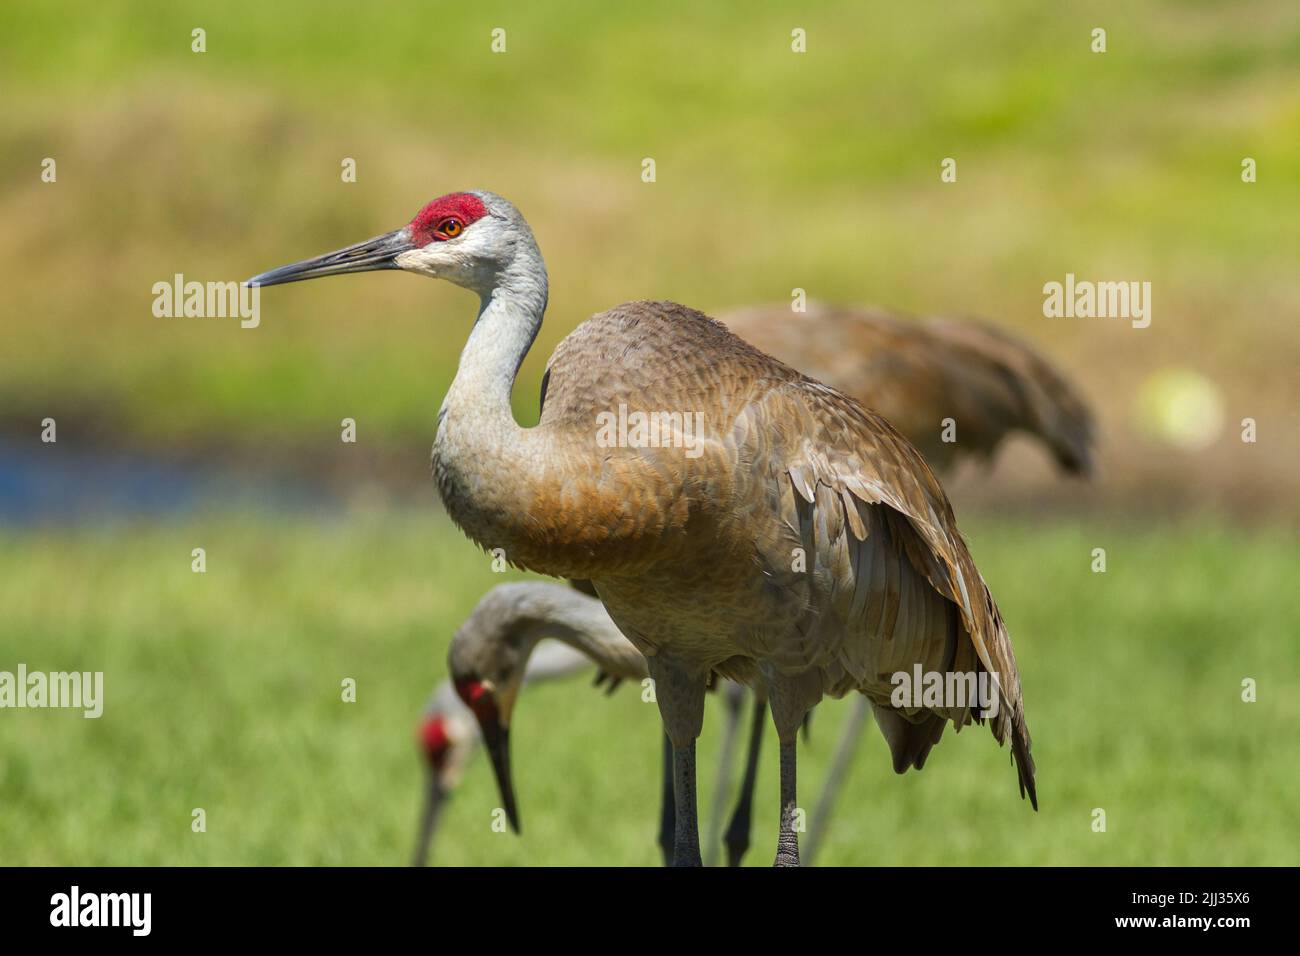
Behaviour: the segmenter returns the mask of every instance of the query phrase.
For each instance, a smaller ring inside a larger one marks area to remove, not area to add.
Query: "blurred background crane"
[[[426,771],[426,776],[413,865],[422,866],[428,862],[443,808],[482,742],[482,737],[474,713],[461,700],[451,680],[447,678],[435,687],[426,704],[419,728],[418,740]],[[543,641],[527,655],[521,686],[563,678],[589,670],[592,666],[592,658],[578,649],[557,641]],[[472,614],[461,630],[474,629],[484,618]],[[496,592],[491,590],[480,605],[491,600]]]

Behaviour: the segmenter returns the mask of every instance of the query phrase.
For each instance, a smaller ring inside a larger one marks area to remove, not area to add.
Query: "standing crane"
[[[747,308],[724,313],[719,320],[752,344],[797,368],[815,370],[817,377],[885,413],[928,458],[950,468],[961,459],[990,457],[1006,434],[1020,430],[1039,440],[1067,474],[1084,477],[1091,470],[1094,424],[1086,402],[1069,380],[1032,346],[976,320],[910,319],[879,309],[812,305],[807,313],[793,313],[785,306]],[[496,673],[498,686],[516,688],[524,660],[523,683],[533,680],[534,663],[527,651],[552,624],[558,634],[593,623],[597,628],[572,644],[597,649],[584,661],[603,663],[607,672],[643,678],[645,664],[625,670],[629,647],[598,603],[557,585],[540,583],[495,587],[459,629],[452,643],[452,662],[471,662],[482,673]],[[810,816],[803,862],[812,862],[824,837],[869,707],[861,696],[847,714],[814,812]],[[760,694],[754,702],[740,792],[722,840],[714,828],[703,854],[724,843],[730,865],[738,865],[749,845],[750,817],[765,714],[765,701]],[[731,750],[743,697],[742,686],[726,683],[724,734],[711,822],[715,827],[722,821],[730,777]],[[661,810],[660,847],[670,859],[672,808],[671,782]],[[515,797],[499,784],[509,777],[508,753],[493,762],[504,804],[514,807]],[[956,409],[962,410],[954,444],[941,441],[941,422]],[[473,721],[447,681],[438,692]],[[585,593],[596,597],[588,582],[570,582]],[[479,733],[471,728],[467,740],[477,742]],[[452,678],[467,678],[453,667]]]
[[[259,287],[337,274],[395,268],[450,281],[479,295],[480,309],[440,412],[432,459],[435,480],[448,515],[480,547],[502,550],[512,564],[550,576],[590,579],[616,625],[645,655],[673,755],[675,865],[700,865],[694,752],[711,672],[766,689],[780,748],[780,803],[775,864],[798,866],[797,731],[805,715],[824,695],[866,694],[899,773],[922,766],[946,727],[986,719],[998,743],[1009,742],[1022,796],[1038,803],[1018,669],[1004,622],[962,538],[946,495],[920,453],[875,411],[761,352],[701,313],[671,302],[630,302],[586,320],[557,346],[544,375],[541,417],[535,428],[520,428],[511,411],[512,383],[543,322],[548,290],[547,271],[531,230],[516,207],[494,193],[452,193],[427,204],[403,228],[329,254],[271,270],[249,280]],[[893,700],[891,676],[917,668],[926,673],[986,674],[995,690],[992,702]],[[624,430],[633,417],[661,427]],[[612,438],[607,423],[611,414],[621,423]]]

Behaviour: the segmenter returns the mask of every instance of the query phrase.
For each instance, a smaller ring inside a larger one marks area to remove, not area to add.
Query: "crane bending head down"
[[[555,582],[529,581],[500,584],[484,597],[454,635],[448,653],[448,676],[460,700],[474,717],[489,755],[510,825],[519,833],[518,808],[512,779],[509,744],[511,719],[520,688],[527,682],[573,672],[575,659],[589,666],[593,661],[612,679],[642,680],[647,674],[645,659],[618,631],[598,600]]]
[[[485,687],[476,694],[468,670],[461,670],[439,684],[431,694],[415,734],[427,772],[426,791],[415,865],[425,865],[443,809],[483,739],[479,720],[501,722],[501,709],[491,690]],[[453,637],[453,648],[466,643],[483,647],[504,646],[502,656],[515,656],[510,645],[533,610],[519,598],[570,591],[560,585],[541,581],[500,584],[486,595]],[[517,686],[564,678],[593,668],[592,656],[559,640],[535,639],[525,634],[528,654],[516,658],[523,672]],[[584,613],[600,611],[595,599],[574,592],[563,599]],[[453,681],[459,679],[470,697],[478,696],[478,709],[469,708]],[[472,654],[456,656],[470,670],[479,667]],[[498,675],[493,686],[505,686],[513,682],[511,676]],[[501,759],[508,771],[508,752],[493,758],[494,768]],[[563,636],[563,630],[551,627],[544,636]],[[631,653],[636,653],[626,641],[622,641]]]

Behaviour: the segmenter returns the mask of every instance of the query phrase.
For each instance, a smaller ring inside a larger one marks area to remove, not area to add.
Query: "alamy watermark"
[[[79,885],[73,885],[68,893],[57,893],[51,896],[50,925],[54,927],[129,927],[135,937],[148,936],[151,931],[151,908],[152,896],[150,892],[112,893],[81,892]]]
[[[154,296],[152,312],[156,318],[239,318],[241,329],[257,328],[260,323],[260,287],[233,281],[186,281],[182,273],[176,273],[171,282],[161,281],[154,283],[151,290]]]
[[[1067,273],[1064,283],[1053,281],[1047,282],[1042,289],[1044,297],[1043,314],[1049,318],[1129,318],[1133,328],[1147,328],[1151,323],[1151,281],[1104,281],[1076,280],[1074,273]]]
[[[18,663],[16,672],[0,671],[0,708],[53,708],[82,709],[84,718],[99,718],[103,711],[103,672],[28,672],[25,663]]]
[[[620,403],[617,411],[602,411],[596,415],[597,430],[596,439],[598,447],[663,448],[683,448],[687,459],[697,459],[703,454],[702,439],[704,428],[704,412],[630,411],[625,403]]]
[[[998,715],[1000,698],[996,677],[988,672],[947,672],[925,671],[918,662],[911,672],[897,671],[889,679],[893,687],[890,699],[891,706],[898,709],[923,708],[931,709],[980,708],[980,718],[991,719]]]

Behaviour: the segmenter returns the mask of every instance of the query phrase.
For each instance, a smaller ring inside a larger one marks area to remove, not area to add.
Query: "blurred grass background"
[[[0,438],[55,456],[70,448],[181,460],[220,479],[264,475],[336,490],[342,504],[303,514],[212,502],[182,517],[21,524],[0,537],[0,669],[106,669],[109,703],[100,722],[57,712],[0,712],[0,862],[402,862],[420,781],[409,732],[454,626],[499,575],[439,517],[426,469],[436,412],[474,312],[463,291],[384,273],[266,292],[256,331],[222,319],[155,319],[150,310],[155,281],[236,279],[399,226],[426,200],[453,189],[486,187],[514,199],[533,224],[552,273],[551,310],[515,393],[520,421],[535,421],[537,384],[551,347],[588,314],[631,298],[673,298],[709,311],[790,296],[987,316],[1018,331],[1065,365],[1099,408],[1103,478],[1094,488],[1054,482],[1037,454],[1015,446],[991,472],[959,475],[953,494],[1018,644],[1043,782],[1044,813],[1035,819],[1016,801],[1006,759],[982,733],[945,741],[924,773],[895,780],[871,731],[822,862],[1295,863],[1297,526],[1300,191],[1300,8],[1288,0],[1067,4],[827,3],[796,11],[780,3],[550,4],[47,3],[13,0],[0,7]],[[475,822],[491,800],[485,767],[470,775],[439,848],[445,862],[654,862],[650,805],[657,758],[652,717],[629,692],[608,700],[574,687],[546,687],[522,703],[518,757],[527,839],[500,838]],[[1202,448],[1180,448],[1137,427],[1144,387],[1171,367],[1208,380],[1225,422]],[[1042,318],[1042,286],[1067,274],[1153,282],[1153,324]],[[809,802],[837,720],[821,714],[801,782]],[[766,763],[754,862],[767,861],[776,779]],[[210,573],[191,575],[188,553],[209,540]],[[1244,676],[1264,678],[1258,705],[1238,703]],[[339,679],[360,679],[359,704],[338,704]],[[209,808],[209,834],[190,836],[190,807]],[[1108,836],[1087,829],[1092,806],[1111,813]],[[1108,574],[1088,573],[1091,548],[1109,548]],[[57,418],[60,444],[39,444],[39,421]],[[338,443],[342,417],[358,420],[359,445]],[[1257,418],[1259,443],[1241,443],[1238,422]],[[789,52],[793,27],[807,29],[808,53]],[[958,182],[939,183],[940,161],[957,159]],[[1095,26],[1108,29],[1108,53],[1089,51]],[[1259,161],[1258,183],[1240,181],[1244,156]],[[42,158],[57,159],[58,183],[40,182]],[[490,53],[492,28],[507,29],[507,53]],[[189,51],[194,27],[207,30],[207,53]],[[640,181],[642,158],[656,159],[657,183]],[[357,160],[358,182],[340,181],[343,158]]]
[[[1300,447],[1290,423],[1300,398],[1292,363],[1300,348],[1295,262],[1300,237],[1300,46],[1300,8],[1278,2],[1065,5],[1007,2],[996,13],[941,4],[827,4],[794,14],[779,4],[672,4],[639,11],[608,5],[247,4],[65,5],[16,2],[0,10],[0,102],[6,114],[0,172],[8,345],[0,354],[0,410],[12,431],[49,414],[113,447],[134,443],[247,452],[261,461],[270,443],[287,466],[333,446],[336,420],[355,416],[371,448],[403,454],[426,443],[474,307],[463,291],[381,274],[265,295],[259,330],[217,320],[153,318],[151,286],[179,272],[198,281],[234,279],[398,226],[431,197],[456,188],[487,186],[517,201],[536,230],[552,272],[551,312],[517,389],[520,418],[534,417],[538,380],[551,346],[586,315],[634,297],[675,298],[712,312],[746,302],[787,300],[795,286],[822,300],[879,302],[918,312],[974,312],[1008,324],[1070,362],[1103,414],[1109,489],[1119,496],[1153,487],[1182,499],[1189,456],[1134,432],[1132,408],[1145,379],[1165,366],[1189,366],[1214,381],[1227,414],[1214,451],[1196,459],[1202,498],[1225,508],[1286,507]],[[1154,322],[1144,331],[1115,320],[1044,320],[1042,285],[1066,276],[1152,281]],[[1260,421],[1260,443],[1243,451],[1236,424],[1247,415]],[[809,31],[808,53],[789,52],[794,22]],[[41,158],[59,161],[58,184],[40,182]],[[1108,53],[1091,53],[1091,28],[1108,28]],[[492,27],[507,28],[507,54],[489,52]],[[207,53],[190,53],[190,29],[207,29]],[[956,158],[958,183],[940,184],[939,163]],[[1242,157],[1259,162],[1259,182],[1241,183]],[[342,158],[357,159],[358,182],[341,182]],[[658,182],[642,183],[640,162],[656,159]]]

